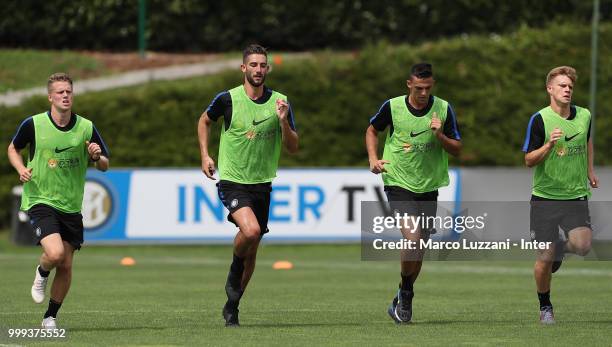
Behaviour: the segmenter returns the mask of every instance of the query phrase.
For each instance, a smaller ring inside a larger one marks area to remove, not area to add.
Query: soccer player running
[[[8,148],[9,161],[18,173],[23,186],[21,209],[26,210],[43,251],[39,264],[36,269],[31,294],[33,301],[39,304],[44,301],[46,288],[50,272],[55,268],[55,276],[51,287],[48,308],[44,315],[42,323],[43,328],[52,329],[56,328],[56,316],[71,286],[73,257],[74,251],[80,249],[83,242],[83,225],[81,211],[87,167],[91,161],[99,171],[106,171],[109,166],[108,151],[101,137],[92,122],[72,112],[73,96],[73,82],[67,74],[55,73],[49,77],[47,87],[50,110],[27,118],[20,125]],[[26,167],[19,152],[29,145],[29,159]]]
[[[551,274],[559,270],[564,253],[573,253],[583,256],[590,252],[592,235],[587,199],[591,194],[589,186],[598,188],[598,179],[593,170],[594,155],[593,144],[590,138],[590,124],[591,118],[589,110],[571,104],[573,89],[577,76],[575,69],[567,66],[553,68],[548,74],[546,80],[546,89],[550,98],[550,105],[534,114],[528,124],[523,150],[525,154],[525,162],[528,167],[535,167],[531,202],[530,221],[531,237],[538,241],[553,243],[549,249],[539,250],[534,269],[534,274],[540,306],[540,322],[546,324],[554,324],[553,307],[550,300]],[[559,238],[559,226],[564,231],[567,241]]]
[[[462,147],[454,111],[448,102],[430,94],[435,83],[431,64],[420,63],[413,66],[407,84],[409,94],[387,100],[370,120],[370,125],[366,131],[365,139],[371,171],[376,174],[382,173],[384,188],[392,210],[414,216],[436,216],[438,188],[449,185],[447,152],[458,157]],[[388,314],[397,323],[409,323],[412,318],[412,301],[414,294],[414,284],[420,272],[424,250],[418,249],[402,251],[401,264],[401,280],[398,292],[388,309]],[[401,228],[403,236],[418,243],[420,239],[427,240],[435,230],[432,225],[422,229],[420,224]],[[390,127],[384,146],[383,159],[378,159],[378,132]]]
[[[260,240],[267,231],[270,200],[271,182],[276,175],[282,144],[288,152],[295,153],[298,149],[298,135],[296,131],[293,114],[286,96],[265,86],[264,82],[269,69],[266,49],[260,45],[252,44],[244,49],[241,69],[244,75],[244,82],[235,88],[219,93],[200,117],[198,128],[203,173],[210,179],[214,180],[215,164],[208,151],[208,140],[212,121],[223,120],[219,151],[219,162],[220,180],[217,184],[219,197],[229,211],[228,220],[236,225],[239,229],[234,239],[233,258],[225,287],[227,299],[222,311],[226,326],[239,326],[238,309],[240,300],[254,271],[257,251]]]

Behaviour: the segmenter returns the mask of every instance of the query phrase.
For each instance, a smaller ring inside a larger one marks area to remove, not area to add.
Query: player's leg
[[[44,301],[47,282],[49,274],[61,260],[63,257],[63,249],[62,240],[60,234],[60,225],[54,210],[46,205],[35,205],[28,210],[28,215],[36,235],[38,243],[42,248],[43,252],[35,271],[35,276],[31,290],[31,296],[35,303],[41,303]]]
[[[400,229],[404,238],[416,245],[416,249],[403,249],[401,253],[401,278],[402,278],[400,286],[403,288],[410,288],[412,291],[412,286],[416,280],[420,271],[424,254],[424,250],[420,249],[421,229],[419,225],[411,224]]]
[[[402,234],[406,240],[413,242],[418,248],[409,250],[405,249],[401,250],[401,280],[397,294],[388,310],[389,315],[393,318],[396,323],[409,323],[412,318],[412,302],[414,295],[414,291],[413,287],[421,268],[424,251],[419,246],[419,241],[421,237],[420,227],[416,225],[412,225],[401,228]]]
[[[534,275],[540,308],[540,322],[544,324],[553,324],[554,322],[553,306],[550,300],[550,294],[552,274],[552,267],[555,255],[555,244],[553,243],[551,249],[539,250],[534,267]]]
[[[81,213],[63,213],[55,210],[56,218],[60,227],[60,234],[62,241],[63,255],[62,259],[55,267],[56,271],[51,290],[48,308],[44,315],[42,325],[47,328],[55,328],[57,314],[70,288],[72,276],[72,268],[74,251],[80,249],[83,242],[84,231],[82,217]]]
[[[42,325],[46,328],[56,328],[56,318],[59,310],[70,288],[72,276],[72,265],[74,252],[74,248],[69,242],[63,241],[64,251],[64,258],[56,267],[56,271],[50,293],[50,298],[47,310],[44,315]]]
[[[434,226],[427,225],[428,218],[437,216],[437,191],[419,194],[411,194],[414,200],[407,206],[407,210],[413,215],[424,218],[407,228],[402,230],[403,237],[413,242],[417,247],[413,250],[404,250],[401,266],[401,278],[400,289],[397,296],[398,300],[398,304],[396,310],[398,316],[404,322],[409,322],[412,318],[412,301],[414,297],[414,285],[420,273],[422,267],[425,250],[420,247],[420,240],[428,240],[430,236],[430,231]]]
[[[418,249],[403,249],[400,253],[400,284],[395,296],[389,306],[387,311],[390,317],[397,323],[406,323],[410,322],[412,315],[413,284],[420,270],[422,257],[422,252]],[[406,218],[402,218],[405,216],[417,216],[420,214],[418,205],[415,200],[415,194],[405,189],[398,187],[385,187],[385,191],[393,214],[398,214],[403,225],[400,229],[403,237],[414,244],[418,245],[420,237],[420,229],[418,224],[414,223],[414,219]]]
[[[549,292],[550,288],[552,275],[551,270],[552,264],[554,257],[554,249],[555,245],[553,243],[550,249],[537,250],[537,258],[535,262],[534,269],[534,276],[538,293],[542,293]]]
[[[238,326],[238,306],[243,293],[242,280],[245,270],[245,258],[249,255],[249,251],[253,245],[259,242],[261,231],[253,208],[254,204],[254,195],[249,191],[249,186],[227,181],[221,181],[217,184],[219,197],[225,206],[229,210],[228,221],[233,223],[239,228],[234,240],[233,258],[229,270],[225,287],[227,296],[227,300],[223,308],[222,314],[227,326]]]
[[[50,295],[51,299],[59,303],[63,302],[70,288],[72,276],[72,267],[75,249],[72,245],[65,241],[63,242],[65,255],[63,260],[56,268],[56,273],[52,285]]]
[[[544,324],[554,324],[553,306],[550,300],[550,294],[553,265],[557,248],[559,246],[557,242],[559,238],[558,226],[560,219],[558,203],[548,201],[536,200],[532,198],[530,214],[530,226],[532,239],[541,242],[550,242],[551,247],[547,249],[537,250],[537,255],[534,267],[534,276],[539,303],[540,313],[540,322]]]
[[[578,255],[583,256],[587,255],[591,249],[592,237],[592,230],[588,227],[585,226],[572,229],[568,234],[568,239],[566,243],[565,250],[569,253],[573,253]]]
[[[229,271],[225,289],[228,299],[223,310],[223,315],[226,321],[226,326],[238,326],[238,306],[245,289],[247,281],[243,288],[243,280],[245,273],[249,280],[254,270],[254,262],[247,267],[245,265],[245,260],[249,257],[254,260],[252,249],[257,247],[260,239],[261,232],[259,224],[255,215],[251,207],[244,206],[231,213],[231,217],[239,229],[234,240],[234,249],[233,260]]]
[[[402,279],[402,287],[406,286],[411,288],[421,271],[425,250],[420,248],[420,239],[428,240],[430,236],[430,230],[434,228],[421,222],[425,226],[426,230],[421,230],[420,224],[410,226],[406,229],[402,229],[402,233],[405,238],[414,241],[419,247],[415,250],[402,253],[402,259],[408,261],[402,261],[401,267]],[[427,221],[429,217],[435,217],[437,213],[437,191],[420,194],[416,196],[417,201],[413,202],[416,206],[409,207],[409,210],[416,211],[417,215]]]
[[[245,258],[249,253],[252,246],[258,244],[261,236],[261,229],[252,208],[248,206],[239,209],[232,213],[232,217],[238,226],[239,230],[234,240],[234,254],[241,258]]]
[[[256,259],[259,243],[259,239],[256,243],[252,244],[247,253],[244,259],[244,269],[241,281],[241,287],[244,292],[254,272],[255,267],[256,263]]]
[[[561,217],[560,226],[566,233],[567,240],[559,240],[556,244],[555,261],[553,262],[552,271],[554,273],[558,271],[561,266],[565,253],[573,253],[581,256],[585,256],[591,250],[592,232],[587,198],[585,197],[574,200],[558,202],[563,212]]]
[[[42,270],[50,271],[54,269],[61,264],[63,260],[65,255],[65,251],[62,239],[59,231],[47,236],[40,241],[41,245],[43,249],[43,253],[40,258],[40,266],[44,269]]]
[[[268,228],[269,210],[271,194],[271,187],[260,187],[261,191],[251,191],[250,194],[253,201],[253,207],[252,209],[259,225],[260,234],[258,239],[253,243],[248,251],[244,261],[245,268],[242,279],[242,289],[245,290],[253,274],[255,267],[258,248],[260,242],[264,235],[269,231]]]
[[[31,294],[34,302],[41,304],[44,301],[46,288],[50,272],[59,265],[63,261],[65,253],[61,237],[58,231],[47,235],[39,241],[43,249],[43,253],[40,258],[39,263],[35,272],[35,278],[31,290]]]
[[[592,237],[592,232],[588,202],[585,197],[579,200],[568,202],[568,210],[563,219],[561,226],[564,230],[568,230],[567,239],[565,246],[565,252],[572,253],[582,256],[587,255],[591,249]]]

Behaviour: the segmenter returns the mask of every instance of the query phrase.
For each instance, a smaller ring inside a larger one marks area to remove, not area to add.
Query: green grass
[[[12,90],[16,90],[40,86],[44,86],[46,81],[40,77],[46,78],[53,73],[61,71],[69,73],[74,79],[79,79],[102,75],[109,73],[102,63],[93,58],[77,52],[67,51],[47,51],[12,49],[0,49],[0,94]]]
[[[86,247],[76,255],[73,285],[57,320],[68,332],[68,341],[51,342],[0,339],[0,343],[37,345],[41,344],[100,345],[356,345],[568,345],[609,345],[612,334],[612,271],[608,262],[568,261],[554,277],[552,298],[558,323],[553,326],[540,326],[530,262],[430,262],[425,264],[416,287],[413,324],[397,327],[385,313],[398,282],[398,264],[391,262],[361,262],[359,245],[329,245],[295,246],[265,245],[261,249],[255,274],[241,305],[241,328],[224,329],[220,313],[225,297],[223,288],[232,250],[226,246]],[[0,327],[5,337],[7,328],[37,327],[46,307],[32,303],[29,292],[39,250],[35,248],[16,248],[1,241],[0,246],[0,266],[2,277],[0,284]],[[280,259],[293,261],[294,270],[274,271],[270,265]],[[137,263],[134,267],[123,267],[118,264],[123,256],[133,256]]]

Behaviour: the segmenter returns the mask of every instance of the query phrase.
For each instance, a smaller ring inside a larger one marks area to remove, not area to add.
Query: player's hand
[[[276,113],[279,119],[279,120],[284,121],[282,120],[288,119],[287,118],[289,107],[288,103],[285,100],[281,99],[277,99],[276,102]]]
[[[442,124],[441,120],[437,117],[437,113],[435,112],[434,112],[430,125],[430,127],[434,133],[438,133],[441,129],[442,128]]]
[[[390,163],[389,161],[385,160],[375,160],[377,161],[370,162],[370,169],[372,173],[377,174],[384,172],[386,172],[386,170],[384,167],[384,165]]]
[[[563,134],[562,130],[558,128],[556,128],[551,132],[549,142],[551,144],[551,148],[553,147],[560,138],[562,138]]]
[[[590,186],[593,188],[598,188],[599,186],[599,180],[597,176],[594,173],[590,172],[589,171],[588,175]]]
[[[32,168],[24,168],[17,173],[19,173],[19,177],[21,182],[25,183],[30,181],[32,177]]]
[[[202,171],[205,175],[207,177],[212,180],[216,180],[213,176],[215,173],[215,163],[213,159],[209,156],[207,156],[202,159]]]
[[[90,143],[89,141],[85,141],[90,158],[94,161],[95,161],[99,160],[102,152],[100,146],[96,143]]]

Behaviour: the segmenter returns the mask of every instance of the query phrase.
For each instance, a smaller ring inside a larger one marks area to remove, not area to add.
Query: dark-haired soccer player
[[[535,167],[533,181],[530,218],[532,238],[538,241],[551,242],[553,246],[546,250],[538,250],[538,256],[534,268],[534,273],[540,305],[540,323],[552,325],[555,321],[550,295],[551,274],[559,269],[564,253],[573,253],[583,256],[590,252],[592,233],[587,199],[591,194],[589,186],[598,188],[598,180],[593,167],[594,155],[593,144],[590,138],[590,126],[591,116],[589,110],[571,104],[573,89],[577,76],[574,68],[567,66],[553,68],[548,74],[546,80],[546,89],[549,95],[550,105],[534,114],[529,121],[523,149],[525,153],[525,162],[528,167]],[[559,239],[559,226],[564,231],[567,240]]]
[[[43,251],[31,291],[32,298],[37,303],[43,303],[45,296],[45,291],[50,271],[56,270],[50,293],[49,305],[42,322],[43,328],[56,329],[56,317],[61,305],[67,294],[71,284],[74,249],[80,249],[83,242],[83,227],[81,211],[84,189],[86,171],[90,161],[94,162],[96,169],[106,171],[109,166],[108,151],[101,137],[92,122],[71,112],[73,97],[72,81],[69,76],[63,73],[57,73],[50,76],[47,83],[48,97],[51,106],[49,111],[30,117],[22,122],[8,148],[8,157],[24,185],[21,206],[21,210],[27,210],[30,220]],[[20,151],[29,145],[29,160],[25,167]]]
[[[413,66],[407,84],[409,94],[387,100],[371,119],[365,137],[371,171],[376,174],[382,173],[384,188],[392,210],[416,216],[436,216],[438,189],[449,184],[447,152],[457,157],[462,147],[454,111],[448,102],[430,94],[435,83],[431,64],[421,63]],[[388,314],[397,323],[409,323],[412,318],[412,301],[414,294],[413,286],[420,272],[424,251],[420,250],[402,251],[400,288],[388,309]],[[421,230],[419,225],[401,229],[404,237],[409,240],[427,239],[433,231],[431,227]],[[386,140],[382,159],[378,159],[378,132],[390,127]]]
[[[252,44],[244,50],[241,68],[244,75],[243,84],[217,95],[199,119],[198,130],[203,172],[209,179],[214,179],[215,164],[208,151],[208,140],[211,122],[223,118],[223,124],[219,152],[219,162],[220,180],[217,184],[219,197],[229,211],[228,220],[234,223],[239,229],[234,240],[234,253],[225,288],[228,299],[222,312],[227,326],[239,326],[238,307],[241,298],[254,271],[257,251],[260,240],[268,230],[267,226],[270,202],[271,182],[275,178],[282,144],[291,154],[298,151],[298,137],[295,126],[293,114],[286,96],[264,86],[264,82],[269,68],[266,49],[259,45]]]

